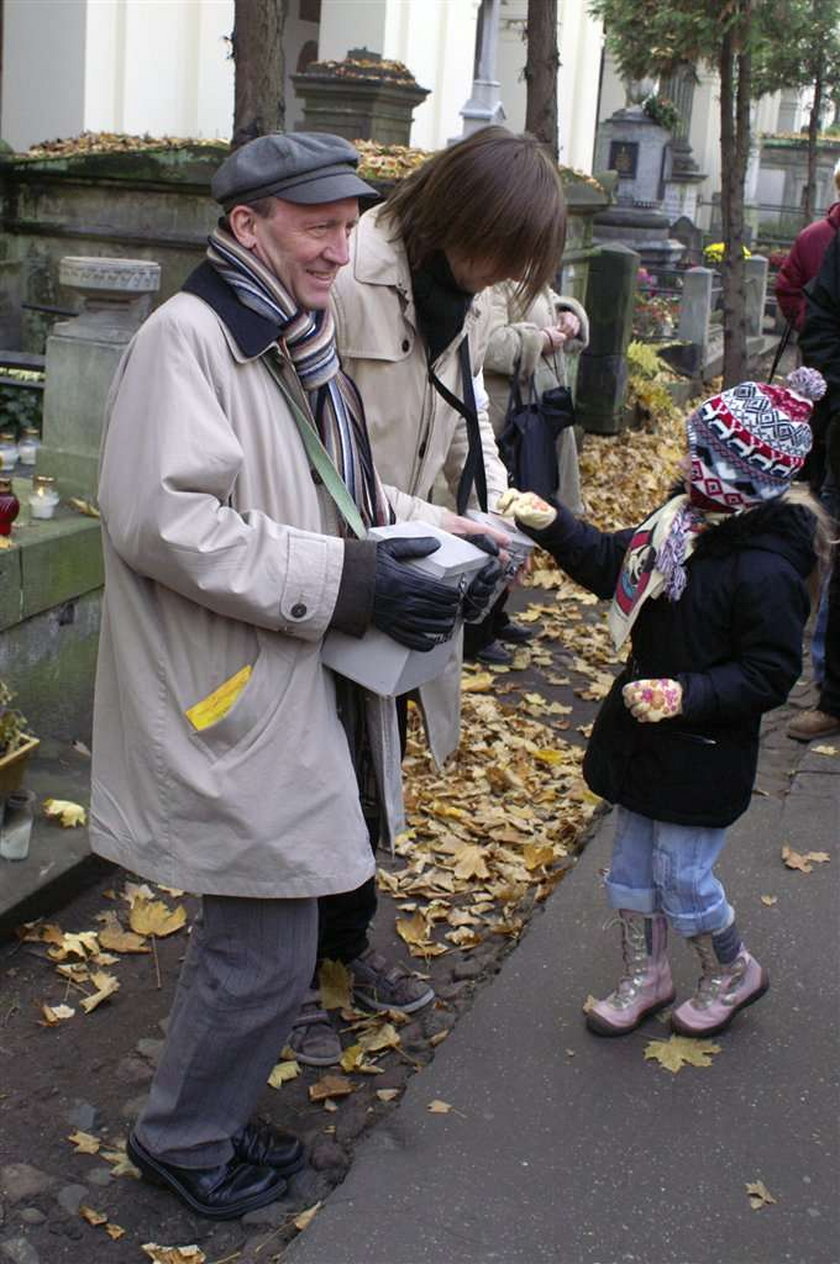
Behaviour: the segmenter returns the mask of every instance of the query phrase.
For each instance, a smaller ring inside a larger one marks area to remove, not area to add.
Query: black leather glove
[[[410,558],[427,556],[441,547],[433,537],[407,537],[377,541],[372,623],[395,640],[411,649],[427,651],[452,636],[460,602],[457,588],[448,586],[403,563]]]
[[[462,614],[465,622],[471,624],[480,622],[484,618],[504,572],[501,562],[494,556],[471,581],[462,599]],[[491,537],[484,536],[476,537],[464,537],[486,552],[497,555],[499,551],[498,546]]]

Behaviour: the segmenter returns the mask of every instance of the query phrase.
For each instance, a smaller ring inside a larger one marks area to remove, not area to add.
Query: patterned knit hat
[[[704,402],[688,417],[687,426],[691,461],[690,502],[701,510],[734,512],[770,499],[785,491],[794,475],[800,470],[813,441],[809,421],[814,401],[822,397],[827,387],[820,372],[802,366],[787,376],[785,387],[747,381]]]

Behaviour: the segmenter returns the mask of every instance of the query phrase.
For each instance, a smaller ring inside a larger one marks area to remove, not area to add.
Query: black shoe
[[[304,1148],[300,1140],[290,1133],[276,1128],[262,1121],[252,1121],[231,1138],[236,1158],[243,1162],[262,1167],[272,1167],[286,1178],[299,1171],[305,1164]]]
[[[497,638],[509,644],[520,645],[525,644],[532,640],[534,635],[534,630],[526,627],[509,619],[505,624],[500,627],[497,633]]]
[[[511,664],[513,660],[511,653],[503,646],[496,641],[493,641],[488,644],[475,655],[475,660],[480,663],[491,666],[506,666]]]
[[[275,1168],[241,1162],[236,1156],[226,1163],[213,1168],[191,1169],[163,1162],[147,1151],[132,1133],[128,1139],[126,1148],[128,1156],[148,1182],[167,1188],[177,1196],[193,1211],[215,1220],[235,1219],[280,1198],[287,1188],[285,1179]]]

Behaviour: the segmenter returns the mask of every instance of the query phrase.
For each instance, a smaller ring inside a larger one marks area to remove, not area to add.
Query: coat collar
[[[353,271],[359,281],[366,284],[391,286],[397,289],[405,299],[411,301],[412,297],[410,270],[404,245],[395,227],[382,215],[383,207],[376,207],[362,216],[355,232]]]
[[[208,304],[220,319],[244,359],[253,359],[261,355],[271,346],[276,344],[281,332],[279,324],[258,314],[242,304],[232,289],[209,262],[205,260],[188,276],[182,287],[183,291],[194,295]]]

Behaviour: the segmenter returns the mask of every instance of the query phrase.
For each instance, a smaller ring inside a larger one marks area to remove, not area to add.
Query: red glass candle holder
[[[20,503],[13,490],[11,480],[0,478],[0,536],[10,536],[12,524],[18,515],[20,507]]]

